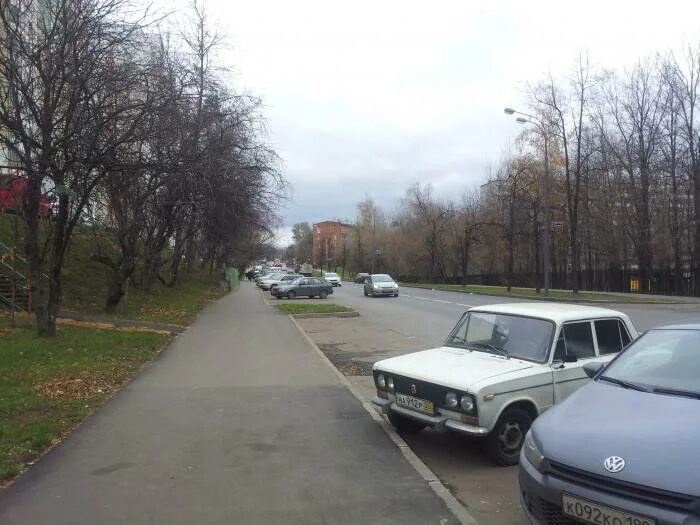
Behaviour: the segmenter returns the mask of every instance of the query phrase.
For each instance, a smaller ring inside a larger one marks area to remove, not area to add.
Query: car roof
[[[578,304],[572,304],[553,302],[540,303],[532,302],[530,303],[507,303],[481,306],[470,308],[469,311],[477,311],[517,315],[547,319],[559,323],[582,319],[618,317],[627,318],[626,314],[615,310]]]

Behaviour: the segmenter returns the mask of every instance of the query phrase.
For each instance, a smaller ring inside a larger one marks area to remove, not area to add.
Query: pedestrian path
[[[307,343],[288,318],[264,304],[252,285],[243,282],[238,290],[213,304],[122,392],[0,495],[0,525],[75,525],[89,523],[129,525],[258,524],[452,524],[457,522],[444,503],[408,463],[382,430]]]

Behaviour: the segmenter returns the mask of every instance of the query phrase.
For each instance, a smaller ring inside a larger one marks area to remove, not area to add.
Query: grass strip
[[[469,293],[496,295],[507,297],[536,298],[544,297],[543,291],[537,294],[535,288],[512,288],[511,292],[507,292],[507,288],[503,286],[466,285],[452,284],[404,283],[403,283],[402,286]],[[562,299],[586,301],[597,301],[631,303],[682,303],[682,298],[671,297],[665,298],[630,295],[616,295],[591,292],[581,292],[577,294],[564,290],[550,290],[549,297],[553,299]]]
[[[323,304],[319,303],[284,303],[275,305],[276,309],[283,313],[290,314],[313,313],[327,313],[350,312],[354,311],[353,309],[348,307],[330,303]]]

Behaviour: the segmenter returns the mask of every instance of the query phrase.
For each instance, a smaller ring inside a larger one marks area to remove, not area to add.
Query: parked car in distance
[[[338,286],[338,287],[342,286],[341,278],[340,277],[337,273],[331,272],[327,272],[323,273],[323,279],[328,282],[334,286]]]
[[[270,285],[270,291],[274,290],[274,288],[281,284],[291,283],[293,281],[303,276],[297,274],[286,274],[272,281]]]
[[[521,457],[519,477],[523,510],[533,524],[574,522],[673,525],[700,524],[700,484],[698,474],[700,458],[700,322],[662,326],[646,332],[608,364],[591,362],[584,368],[593,381],[536,421],[526,438]]]
[[[369,279],[370,275],[369,273],[364,273],[360,272],[362,273],[357,273],[354,280],[355,283],[362,284],[366,282]]]
[[[308,297],[313,298],[317,296],[324,300],[328,295],[333,293],[333,287],[330,283],[326,282],[321,279],[313,277],[302,277],[288,283],[282,283],[275,287],[270,293],[278,299],[285,297],[292,299],[299,297]]]
[[[258,285],[262,290],[267,291],[271,288],[272,284],[277,281],[283,277],[288,274],[285,272],[280,272],[278,273],[274,273],[266,277],[259,280]]]
[[[500,465],[516,465],[524,438],[535,418],[554,404],[560,402],[588,381],[583,365],[596,360],[609,361],[638,334],[633,324],[625,314],[614,310],[571,304],[553,304],[517,303],[484,306],[470,309],[461,317],[442,347],[391,358],[375,363],[373,371],[377,394],[373,400],[398,430],[415,433],[428,426],[438,430],[448,430],[486,439],[486,449],[493,460]]]
[[[399,294],[399,286],[388,274],[374,274],[369,276],[367,280],[364,283],[364,295],[367,296],[371,295],[372,297],[381,296],[392,296],[397,297]]]

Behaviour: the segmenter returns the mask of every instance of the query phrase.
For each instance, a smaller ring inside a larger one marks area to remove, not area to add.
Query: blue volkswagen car
[[[634,342],[605,367],[600,362],[585,365],[586,373],[595,379],[537,419],[527,435],[521,452],[519,476],[522,507],[531,523],[537,525],[561,525],[587,523],[597,525],[700,525],[700,322],[663,326],[649,331]]]

